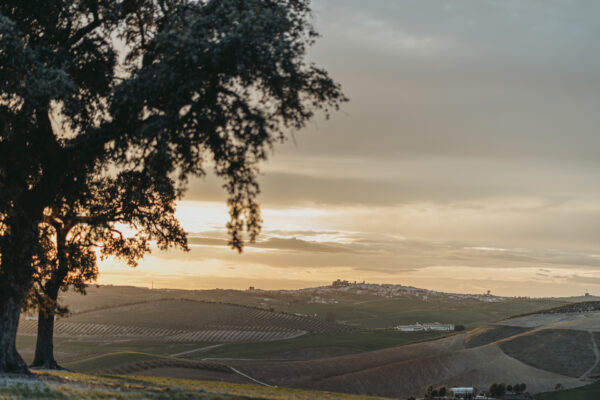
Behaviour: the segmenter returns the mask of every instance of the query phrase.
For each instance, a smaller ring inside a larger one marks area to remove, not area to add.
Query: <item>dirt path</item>
[[[230,370],[237,374],[246,378],[260,385],[268,387],[276,387],[278,386],[271,385],[264,382],[258,380],[240,371],[233,367],[229,366]]]
[[[590,335],[592,343],[592,346],[596,359],[595,363],[591,366],[591,368],[584,373],[580,378],[581,379],[587,379],[588,377],[600,362],[600,352],[597,345],[593,331],[587,331]]]
[[[200,348],[187,351],[179,353],[168,355],[171,357],[178,357],[194,353],[207,351],[223,346],[223,344],[215,344],[217,345],[213,345]]]

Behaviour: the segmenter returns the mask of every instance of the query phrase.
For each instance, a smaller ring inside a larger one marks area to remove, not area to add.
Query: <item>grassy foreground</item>
[[[592,384],[572,389],[538,394],[536,397],[536,400],[596,400],[600,399],[600,381]]]
[[[282,388],[272,388],[255,385],[225,383],[209,381],[197,381],[167,378],[96,375],[89,375],[61,372],[35,373],[31,379],[19,378],[6,378],[0,377],[0,399],[83,399],[194,399],[229,400],[233,399],[260,400],[311,400],[315,399],[334,400],[374,400],[383,398],[368,396],[362,396]]]

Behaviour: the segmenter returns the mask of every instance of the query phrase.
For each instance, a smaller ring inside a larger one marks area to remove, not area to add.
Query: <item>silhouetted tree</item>
[[[432,395],[434,389],[433,386],[429,386],[426,390],[424,397],[425,399],[429,399],[433,396]]]
[[[426,391],[424,398],[427,399],[432,399],[438,396],[438,390],[433,388],[433,386],[429,386]]]
[[[525,391],[527,387],[528,386],[524,383],[522,383],[519,385],[519,389],[518,393],[520,393],[525,392]]]
[[[491,396],[496,397],[502,397],[506,392],[506,385],[503,383],[498,383],[494,382],[494,384],[493,382],[488,390]]]
[[[208,164],[225,183],[230,211],[229,229],[231,247],[241,250],[244,244],[243,231],[253,241],[261,228],[260,210],[256,202],[258,166],[276,141],[283,140],[290,129],[300,129],[317,109],[334,109],[346,98],[324,70],[304,61],[306,49],[318,36],[308,21],[310,14],[308,0],[27,0],[3,0],[0,4],[0,372],[27,372],[27,367],[16,350],[15,340],[20,312],[47,249],[41,239],[46,217],[61,207],[76,204],[77,194],[87,190],[90,179],[108,179],[118,173],[137,172],[151,180],[156,191],[168,190],[180,198],[191,176],[203,176]],[[114,246],[121,246],[126,239],[115,233]],[[136,225],[135,230],[144,231],[145,227]]]
[[[97,278],[98,272],[95,249],[99,248],[103,257],[111,255],[121,259],[131,266],[136,266],[139,259],[150,250],[149,243],[154,241],[163,251],[174,245],[187,250],[186,235],[174,215],[175,193],[167,191],[157,191],[150,180],[139,173],[132,172],[120,175],[116,179],[93,182],[85,193],[79,195],[77,201],[73,200],[70,205],[49,209],[44,222],[54,234],[55,246],[49,248],[45,261],[36,272],[29,303],[38,307],[38,323],[37,342],[33,367],[53,369],[59,368],[53,353],[53,338],[55,315],[65,315],[67,309],[58,305],[58,293],[71,287],[79,293],[85,294],[86,283]],[[123,232],[124,226],[136,233],[128,238]]]
[[[441,387],[437,389],[438,396],[442,397],[446,396],[447,392],[447,388],[445,386],[441,386]]]
[[[493,396],[497,391],[498,384],[495,382],[493,383],[492,383],[488,389],[489,394]]]

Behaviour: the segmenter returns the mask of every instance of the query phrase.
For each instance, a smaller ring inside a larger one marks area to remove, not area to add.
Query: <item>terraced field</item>
[[[84,339],[103,338],[104,340],[111,339],[163,340],[167,342],[221,343],[236,342],[258,342],[289,339],[304,335],[307,331],[266,326],[267,327],[253,327],[234,329],[228,329],[224,327],[219,329],[180,330],[174,329],[156,328],[87,323],[76,323],[60,321],[56,323],[55,337],[79,338]],[[33,335],[38,325],[33,321],[26,321],[20,327],[20,334]]]
[[[166,342],[227,343],[262,342],[294,338],[309,333],[354,332],[355,328],[312,318],[242,306],[180,299],[164,299],[79,313],[67,318],[58,320],[55,329],[55,337],[84,338],[154,340],[158,339]],[[20,335],[36,335],[37,321],[23,320],[20,325]]]

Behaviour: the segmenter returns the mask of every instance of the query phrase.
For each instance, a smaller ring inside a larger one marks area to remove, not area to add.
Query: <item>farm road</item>
[[[597,345],[594,334],[592,331],[587,331],[590,335],[592,343],[592,346],[596,359],[595,363],[579,378],[582,379],[587,379],[589,375],[596,367],[600,362],[600,352]]]
[[[271,385],[264,382],[258,380],[238,370],[233,367],[229,366],[230,370],[239,375],[251,380],[252,381],[259,384],[263,386],[270,387],[276,387],[278,386]]]
[[[217,345],[213,345],[187,351],[179,353],[168,355],[171,357],[178,357],[199,352],[203,352],[207,351],[223,346],[223,344],[215,344]]]

